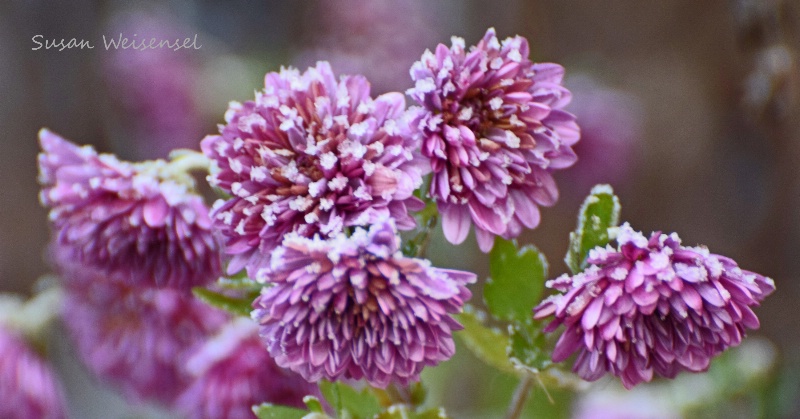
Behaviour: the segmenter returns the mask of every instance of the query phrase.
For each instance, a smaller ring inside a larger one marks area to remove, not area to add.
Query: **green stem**
[[[530,394],[533,380],[530,374],[525,374],[519,383],[514,393],[510,404],[506,414],[506,419],[518,419],[520,416]]]
[[[166,178],[173,174],[183,174],[195,170],[201,170],[209,172],[212,164],[211,160],[202,153],[187,149],[178,149],[170,153],[171,160],[163,171]]]

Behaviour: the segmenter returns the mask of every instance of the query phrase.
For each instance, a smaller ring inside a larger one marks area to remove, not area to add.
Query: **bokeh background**
[[[629,0],[546,0],[470,1],[448,0],[229,1],[191,0],[164,2],[93,0],[2,0],[0,6],[0,291],[30,294],[37,278],[49,271],[42,252],[49,238],[46,213],[38,204],[36,175],[37,131],[44,126],[76,142],[90,144],[130,160],[164,158],[173,147],[197,148],[200,138],[216,131],[230,100],[248,100],[263,84],[264,73],[289,65],[302,68],[320,60],[330,60],[336,72],[364,74],[372,83],[373,94],[412,87],[407,70],[423,51],[458,34],[474,45],[488,27],[495,27],[500,38],[520,34],[530,39],[533,61],[553,61],[567,67],[566,85],[575,93],[569,110],[577,114],[585,136],[576,149],[581,160],[574,168],[556,175],[562,195],[557,206],[543,210],[541,226],[520,239],[535,244],[549,257],[551,277],[567,271],[561,260],[581,201],[594,183],[611,182],[622,201],[622,218],[641,231],[678,231],[686,244],[704,243],[714,252],[733,257],[742,267],[774,277],[778,290],[757,311],[763,324],[758,333],[775,356],[771,382],[776,388],[774,415],[798,416],[798,384],[800,380],[800,112],[800,2],[793,0],[675,0],[652,2]],[[452,372],[444,368],[437,378],[446,389],[438,396],[457,417],[477,417],[495,401],[483,395],[486,385],[504,389],[506,377],[480,378],[483,371]],[[101,36],[116,37],[121,33],[128,37],[184,38],[197,36],[198,49],[175,51],[105,50]],[[485,277],[488,262],[471,242],[453,249],[437,237],[430,256],[437,265],[473,270]],[[34,35],[50,40],[87,39],[95,49],[35,49]]]

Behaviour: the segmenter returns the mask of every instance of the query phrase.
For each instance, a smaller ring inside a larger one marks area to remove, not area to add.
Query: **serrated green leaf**
[[[475,311],[471,306],[466,306],[463,313],[457,315],[457,319],[465,328],[456,334],[467,347],[480,359],[486,363],[500,370],[514,373],[516,372],[512,364],[510,364],[506,350],[509,338],[507,334],[499,330],[488,327],[483,324],[482,317],[485,317],[485,313]]]
[[[542,371],[552,363],[544,335],[535,324],[528,324],[524,325],[519,325],[509,326],[509,332],[510,338],[507,353],[510,361],[515,368],[533,373],[538,373]]]
[[[329,382],[324,380],[319,383],[320,390],[325,398],[335,409],[339,418],[367,419],[372,418],[381,411],[381,407],[375,395],[367,388],[360,391],[360,392],[345,384],[336,382]]]
[[[245,297],[237,298],[226,295],[200,287],[194,287],[192,291],[195,297],[212,306],[229,312],[233,314],[249,317],[252,310],[252,305],[255,295],[247,294]]]
[[[485,285],[483,292],[484,299],[491,314],[499,319],[524,323],[530,321],[533,308],[538,302],[544,288],[544,284],[547,274],[548,265],[545,258],[536,247],[529,245],[518,248],[516,241],[509,241],[497,238],[490,254],[490,276]]]
[[[299,419],[304,417],[310,412],[303,410],[286,406],[275,405],[268,403],[264,403],[264,404],[253,406],[253,413],[260,419]]]
[[[610,242],[608,228],[618,226],[621,207],[618,199],[609,185],[596,185],[582,205],[578,217],[578,224],[576,230],[570,233],[570,244],[564,260],[574,275],[586,268],[586,259],[590,250],[598,246],[604,246]]]

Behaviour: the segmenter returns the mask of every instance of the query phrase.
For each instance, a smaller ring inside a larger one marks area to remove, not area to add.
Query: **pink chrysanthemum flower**
[[[257,93],[255,102],[232,103],[220,135],[206,137],[202,143],[203,151],[218,163],[220,171],[209,178],[210,183],[233,195],[230,199],[215,206],[213,213],[216,223],[226,238],[227,252],[233,256],[227,271],[233,273],[246,266],[252,276],[261,266],[269,263],[269,252],[281,244],[284,235],[292,231],[307,237],[319,234],[332,237],[350,226],[369,225],[382,217],[391,216],[403,230],[412,228],[416,224],[407,211],[421,208],[421,201],[411,195],[421,184],[422,166],[414,153],[416,144],[407,133],[407,126],[403,120],[404,100],[400,93],[387,93],[372,100],[368,81],[360,76],[344,76],[337,81],[328,63],[320,62],[302,74],[293,68],[265,75],[265,90]]]
[[[684,247],[676,234],[653,233],[649,239],[626,224],[619,228],[617,238],[618,248],[596,248],[589,253],[590,268],[572,277],[565,275],[548,282],[547,286],[563,293],[549,297],[533,310],[537,319],[554,315],[555,319],[544,329],[551,332],[563,323],[567,326],[556,345],[552,357],[555,362],[561,362],[578,350],[578,356],[573,370],[584,379],[594,381],[608,371],[620,377],[625,388],[653,379],[654,373],[671,379],[682,370],[697,372],[706,370],[712,358],[729,347],[739,345],[747,329],[759,328],[759,322],[751,308],[774,290],[773,279],[741,269],[732,259],[711,253],[704,247]]]
[[[450,358],[455,351],[451,332],[462,328],[450,315],[461,311],[463,303],[472,295],[464,285],[473,282],[476,276],[472,273],[431,267],[428,261],[404,257],[398,250],[399,240],[391,220],[374,224],[368,231],[358,227],[350,238],[342,234],[327,240],[306,238],[296,234],[288,235],[282,246],[273,253],[270,265],[258,273],[259,280],[266,278],[275,285],[264,289],[254,304],[253,316],[261,325],[260,334],[278,365],[296,371],[309,381],[365,378],[372,386],[385,387],[391,382],[406,383],[417,379],[424,366],[437,364]]]
[[[571,166],[577,159],[570,147],[579,140],[579,131],[574,116],[562,110],[572,97],[562,85],[563,67],[550,63],[534,64],[528,59],[529,49],[527,41],[519,36],[499,42],[493,29],[489,29],[482,40],[467,52],[462,39],[454,37],[450,48],[440,43],[434,53],[426,51],[421,60],[413,65],[410,72],[416,85],[406,93],[422,107],[415,110],[411,126],[422,139],[422,154],[431,160],[433,172],[429,193],[436,200],[443,218],[443,230],[448,241],[457,245],[464,241],[473,223],[480,248],[485,252],[490,251],[496,234],[508,239],[519,235],[523,227],[534,228],[539,224],[540,216],[538,206],[550,206],[557,200],[558,192],[550,171]]]
[[[62,391],[51,368],[37,355],[26,344],[19,336],[0,325],[0,417],[7,419],[58,419],[67,417]]]
[[[279,368],[265,349],[258,336],[258,326],[250,319],[240,318],[233,321],[222,329],[219,334],[207,341],[194,352],[187,362],[187,370],[195,379],[176,401],[176,409],[188,418],[233,419],[253,417],[252,406],[265,402],[281,405],[303,407],[303,396],[317,393],[316,388],[301,377],[290,371]]]
[[[190,193],[186,184],[162,176],[167,166],[163,160],[134,164],[118,160],[114,155],[98,154],[89,146],[80,147],[43,128],[39,135],[43,152],[39,156],[40,182],[43,186],[40,198],[43,205],[50,208],[49,216],[56,231],[58,244],[73,250],[73,257],[86,265],[132,284],[162,286],[187,290],[194,286],[205,284],[217,278],[221,270],[219,246],[212,232],[208,209],[198,195]]]
[[[169,403],[189,384],[191,377],[183,370],[191,350],[215,332],[227,319],[227,315],[182,292],[169,289],[143,288],[133,287],[121,281],[110,281],[103,274],[76,265],[61,264],[66,289],[62,319],[82,361],[94,375],[117,386],[128,399],[133,401],[152,400]]]

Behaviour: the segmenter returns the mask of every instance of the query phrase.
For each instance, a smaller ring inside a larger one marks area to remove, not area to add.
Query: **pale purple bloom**
[[[712,358],[729,347],[739,345],[747,329],[759,328],[759,320],[751,309],[775,289],[773,279],[742,269],[731,259],[710,253],[705,247],[684,247],[676,234],[653,233],[649,239],[626,224],[619,228],[617,238],[618,247],[594,248],[588,256],[589,268],[574,276],[565,275],[548,282],[547,286],[563,292],[546,299],[534,309],[536,319],[554,315],[555,319],[544,329],[551,332],[563,323],[567,327],[556,344],[552,357],[555,362],[561,362],[577,350],[578,354],[573,370],[585,380],[593,381],[608,372],[620,377],[625,388],[653,379],[654,373],[671,379],[682,370],[697,372],[706,370]]]
[[[303,396],[317,393],[316,388],[295,373],[278,367],[265,349],[258,336],[258,326],[250,319],[238,318],[227,325],[215,336],[196,349],[187,362],[187,370],[195,378],[191,385],[183,392],[176,402],[176,409],[188,418],[233,419],[253,417],[252,406],[266,402],[275,404],[303,407]]]
[[[282,246],[273,253],[270,265],[259,272],[258,280],[268,279],[272,283],[254,303],[253,317],[261,326],[260,334],[278,365],[296,371],[309,381],[365,378],[372,386],[385,387],[391,382],[404,384],[417,379],[423,367],[437,364],[450,358],[455,351],[451,331],[462,328],[450,315],[461,311],[463,303],[472,295],[464,285],[475,281],[475,275],[468,272],[434,268],[425,260],[405,257],[398,251],[399,240],[391,220],[374,224],[368,231],[357,227],[351,237],[341,234],[327,240],[303,237],[295,233],[288,235]]]
[[[448,241],[455,244],[463,242],[474,222],[479,247],[485,252],[490,251],[496,234],[508,239],[519,235],[523,227],[535,228],[540,222],[539,206],[552,206],[558,198],[558,190],[550,172],[571,166],[577,159],[571,147],[580,137],[574,116],[562,110],[572,97],[562,85],[563,67],[549,63],[534,64],[530,60],[527,40],[518,36],[500,42],[491,28],[477,45],[466,52],[463,39],[454,37],[450,48],[440,43],[434,53],[427,50],[410,71],[415,87],[406,92],[422,107],[412,111],[414,117],[411,126],[422,139],[421,151],[432,163],[433,175],[429,193],[436,200],[443,218],[443,230]]]
[[[43,360],[25,343],[21,337],[0,325],[0,417],[7,419],[59,419],[67,417],[62,390],[51,367]]]
[[[191,377],[183,370],[191,350],[217,330],[228,318],[226,314],[176,290],[133,287],[121,281],[112,281],[99,272],[63,261],[60,267],[66,290],[62,319],[81,359],[91,372],[101,379],[118,387],[127,398],[132,401],[151,400],[169,403],[189,384]]]
[[[370,85],[362,76],[343,76],[337,81],[328,63],[322,61],[302,74],[293,68],[265,75],[265,90],[257,93],[255,102],[232,103],[226,115],[227,124],[221,127],[221,135],[209,136],[202,141],[203,151],[216,162],[220,170],[209,178],[211,184],[230,194],[230,199],[215,206],[213,214],[217,226],[226,238],[227,253],[234,255],[227,269],[231,274],[246,266],[252,276],[261,266],[269,263],[269,252],[280,245],[285,234],[292,232],[308,237],[315,235],[334,236],[348,227],[368,225],[383,217],[391,216],[403,230],[413,228],[416,223],[407,211],[421,208],[421,202],[411,194],[421,185],[423,172],[414,152],[416,147],[403,120],[404,100],[400,93],[386,93],[373,100],[369,95]]]
[[[43,205],[50,208],[49,216],[56,232],[58,244],[73,252],[73,257],[90,267],[101,270],[110,276],[137,285],[153,285],[187,290],[193,286],[206,284],[217,278],[221,270],[219,246],[211,229],[212,223],[201,197],[190,192],[186,184],[162,177],[166,162],[154,161],[137,164],[121,161],[109,154],[99,154],[89,146],[80,147],[43,128],[40,132],[40,141],[43,152],[39,156],[40,183],[44,186],[39,197]]]

